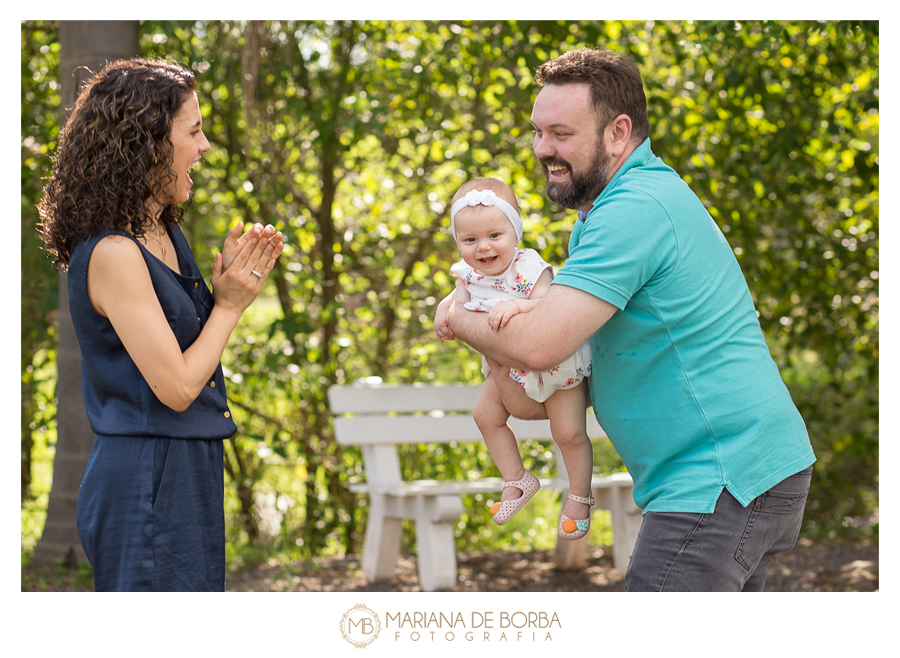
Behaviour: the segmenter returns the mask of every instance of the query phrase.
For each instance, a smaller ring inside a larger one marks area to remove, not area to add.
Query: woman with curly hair
[[[58,270],[68,272],[69,307],[82,353],[82,377],[86,412],[96,436],[81,486],[77,509],[78,536],[94,569],[96,590],[224,591],[225,567],[223,441],[237,431],[228,407],[220,358],[243,311],[256,298],[283,248],[282,235],[257,223],[244,234],[240,223],[227,234],[222,253],[215,255],[209,291],[178,223],[193,184],[189,172],[211,147],[204,135],[193,73],[172,63],[134,59],[110,63],[82,90],[60,138],[52,175],[39,206],[40,232]]]

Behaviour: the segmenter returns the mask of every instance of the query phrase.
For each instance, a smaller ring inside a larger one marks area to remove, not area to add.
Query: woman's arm
[[[94,249],[88,269],[88,295],[96,311],[108,318],[127,351],[154,393],[162,403],[176,411],[184,411],[198,396],[214,373],[230,336],[243,312],[256,297],[275,262],[274,249],[265,239],[250,243],[236,255],[231,267],[223,271],[223,254],[217,254],[213,267],[212,281],[215,304],[207,322],[197,339],[186,351],[182,351],[166,319],[153,287],[150,275],[139,248],[132,240],[121,236],[111,236],[100,241]],[[262,278],[251,274],[252,268],[262,273]]]

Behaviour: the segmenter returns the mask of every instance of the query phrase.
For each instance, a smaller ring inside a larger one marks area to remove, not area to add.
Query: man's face
[[[548,180],[547,195],[550,200],[566,208],[588,211],[609,181],[611,162],[597,128],[596,116],[590,104],[590,88],[584,84],[556,85],[550,84],[542,89],[535,102],[531,119],[535,130],[533,149],[543,167]]]

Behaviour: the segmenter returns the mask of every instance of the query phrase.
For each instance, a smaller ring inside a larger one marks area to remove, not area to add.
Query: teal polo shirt
[[[676,173],[651,152],[649,138],[632,153],[572,232],[568,258],[552,283],[579,289],[613,304],[619,311],[590,339],[593,364],[591,395],[595,414],[635,481],[634,500],[645,511],[711,513],[724,487],[743,505],[815,461],[804,423],[792,401],[766,345],[747,285],[731,247],[696,195]]]

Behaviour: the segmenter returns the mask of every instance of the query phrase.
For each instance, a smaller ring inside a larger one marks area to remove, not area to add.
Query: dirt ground
[[[554,568],[552,550],[522,553],[502,552],[458,554],[458,585],[450,591],[464,592],[513,591],[549,592],[584,591],[624,591],[624,577],[614,567],[608,550],[593,545],[588,565],[582,570],[559,571]],[[403,555],[399,561],[395,577],[389,582],[366,584],[358,556],[287,562],[272,561],[246,567],[227,575],[227,591],[370,592],[421,591],[416,573],[415,556]],[[879,546],[854,543],[832,543],[814,544],[802,540],[793,550],[783,554],[770,568],[766,591],[877,591],[879,587]],[[60,565],[38,567],[27,565],[22,567],[22,591],[91,591],[93,587],[89,567],[67,568]]]
[[[557,571],[553,565],[553,550],[524,553],[505,553],[501,552],[458,554],[458,585],[449,591],[462,592],[512,591],[548,592],[583,591],[624,591],[624,578],[614,567],[608,550],[594,546],[586,569],[571,571]],[[879,546],[853,543],[814,544],[801,541],[794,549],[784,554],[770,567],[766,591],[877,591],[879,587]],[[366,584],[357,556],[285,564],[273,562],[248,567],[227,576],[228,591],[332,591],[383,592],[421,591],[416,573],[416,565],[414,556],[401,556],[395,576],[390,582]]]

